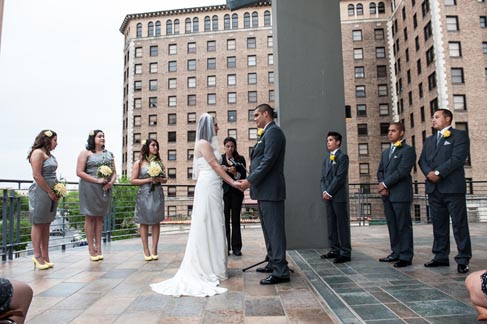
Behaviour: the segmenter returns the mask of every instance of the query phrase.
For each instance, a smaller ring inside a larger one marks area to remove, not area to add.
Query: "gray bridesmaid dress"
[[[43,189],[35,182],[29,187],[29,210],[30,220],[32,224],[49,224],[55,219],[58,205],[58,201],[55,202],[50,199],[48,193]],[[52,188],[56,182],[56,172],[58,165],[56,158],[51,154],[43,163],[41,173],[48,186]]]
[[[94,183],[80,179],[79,186],[79,192],[80,214],[87,216],[104,216],[108,215],[112,193],[112,189],[104,193],[102,184]],[[97,178],[98,168],[102,165],[106,165],[113,166],[114,157],[112,153],[108,151],[104,151],[101,153],[89,155],[87,161],[86,160],[85,172],[93,177]]]
[[[139,188],[136,199],[136,205],[134,221],[138,224],[144,224],[148,225],[159,224],[164,218],[164,195],[161,184],[156,184],[154,187],[154,191],[151,191],[151,183],[141,185]],[[143,166],[140,170],[138,178],[141,179],[149,178],[147,171],[147,166]]]

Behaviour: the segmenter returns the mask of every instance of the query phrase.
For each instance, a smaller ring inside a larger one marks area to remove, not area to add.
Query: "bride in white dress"
[[[224,221],[222,179],[234,187],[239,188],[240,184],[229,177],[221,167],[215,128],[213,119],[211,115],[204,113],[200,118],[196,135],[193,163],[193,179],[197,179],[195,190],[191,225],[184,258],[175,276],[171,279],[150,285],[153,291],[161,294],[179,297],[183,295],[187,296],[204,297],[227,292],[226,288],[219,287],[219,280],[226,280],[227,256],[227,247]]]

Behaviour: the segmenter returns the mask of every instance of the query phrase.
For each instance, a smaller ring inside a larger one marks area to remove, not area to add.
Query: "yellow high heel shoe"
[[[158,255],[151,255],[151,259],[154,260],[158,260]]]
[[[35,257],[32,257],[32,260],[34,264],[34,269],[37,268],[39,270],[45,270],[50,268],[48,264],[47,263],[43,264],[40,264]]]
[[[90,254],[90,261],[94,261],[95,262],[99,260],[98,256],[94,255],[96,256],[91,256]]]
[[[103,260],[104,258],[104,256],[102,255],[97,255],[98,260]]]
[[[152,261],[152,257],[149,255],[150,256],[146,256],[144,253],[144,260],[147,261]]]
[[[50,267],[48,268],[53,268],[54,267],[54,263],[49,262],[45,261],[45,265],[46,264]]]

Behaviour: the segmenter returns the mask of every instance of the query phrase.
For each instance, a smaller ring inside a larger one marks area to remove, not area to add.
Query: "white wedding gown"
[[[227,292],[226,288],[219,287],[219,280],[226,280],[227,254],[227,247],[224,221],[222,180],[206,161],[203,157],[199,157],[197,161],[199,169],[199,173],[195,189],[193,208],[191,220],[191,225],[184,258],[176,275],[171,279],[150,285],[153,291],[161,294],[179,297],[183,295],[187,296],[204,297]]]

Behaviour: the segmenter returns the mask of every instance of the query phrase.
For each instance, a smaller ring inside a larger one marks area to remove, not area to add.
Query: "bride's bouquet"
[[[152,178],[161,177],[165,177],[165,169],[163,164],[161,160],[154,160],[154,159],[149,162],[147,173]],[[155,187],[155,186],[154,182],[153,184],[152,182],[150,191],[154,191]]]

